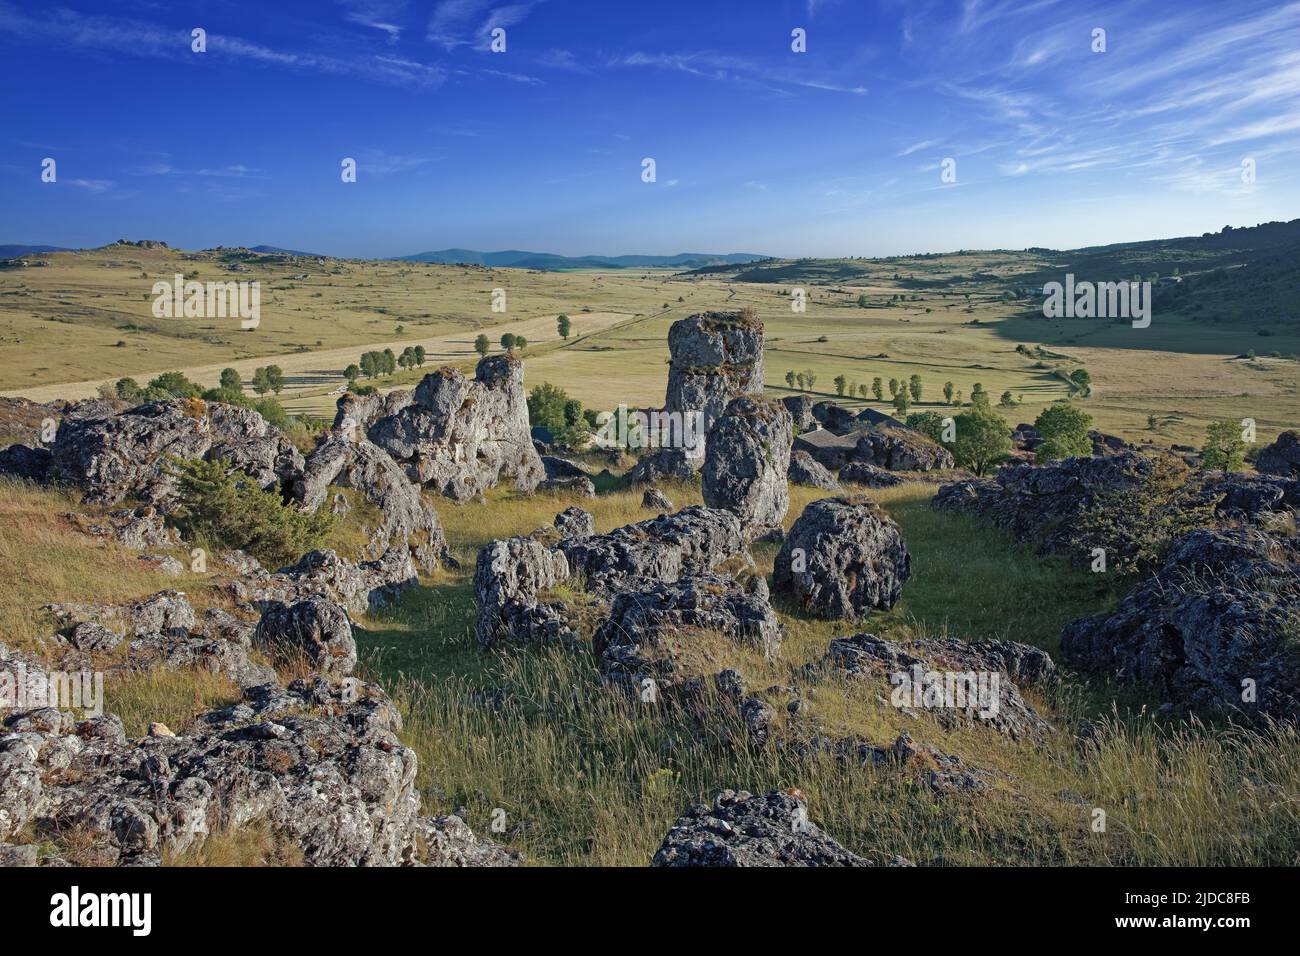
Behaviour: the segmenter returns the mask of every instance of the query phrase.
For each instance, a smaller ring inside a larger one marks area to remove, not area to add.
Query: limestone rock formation
[[[789,412],[779,403],[743,396],[732,400],[709,432],[702,474],[702,495],[707,506],[733,511],[740,519],[747,535],[756,538],[780,529],[789,504],[788,473],[793,427]]]
[[[64,516],[79,530],[91,536],[116,543],[131,550],[165,549],[178,547],[182,544],[179,533],[165,524],[161,511],[154,506],[147,505],[137,508],[110,512],[100,517],[94,517],[73,513]]]
[[[335,431],[323,439],[309,455],[293,486],[294,496],[305,509],[315,511],[326,503],[333,485],[356,489],[377,506],[382,516],[379,526],[372,529],[367,549],[369,558],[378,560],[391,548],[401,546],[423,568],[430,571],[451,558],[437,513],[396,463],[378,447],[365,439],[352,440],[345,431]]]
[[[748,554],[739,519],[731,512],[692,505],[678,512],[620,528],[606,534],[562,541],[557,545],[567,558],[570,572],[585,577],[588,588],[596,593],[608,595],[658,582],[672,582],[685,575],[704,573],[733,558],[747,559]]]
[[[853,461],[846,464],[840,469],[838,477],[840,481],[846,483],[878,488],[899,486],[906,483],[906,478],[895,473],[876,466],[857,461]]]
[[[150,502],[166,502],[174,492],[174,480],[164,473],[167,458],[223,460],[264,488],[277,488],[289,482],[302,467],[302,456],[279,430],[266,423],[256,411],[228,405],[188,399],[152,402],[115,414],[108,408],[77,409],[75,405],[61,423],[52,446],[49,477],[69,483],[83,492],[88,503],[114,504],[130,497]]]
[[[858,677],[876,680],[897,706],[931,713],[943,725],[988,726],[1013,739],[1043,740],[1053,729],[1023,698],[1014,680],[1046,686],[1055,678],[1055,666],[1045,651],[1015,642],[968,642],[957,639],[926,639],[905,644],[884,640],[871,634],[863,633],[833,639],[824,663]],[[970,675],[969,683],[950,675]]]
[[[259,568],[246,567],[227,582],[227,588],[239,602],[262,609],[272,604],[292,604],[318,596],[325,597],[346,607],[354,613],[362,614],[390,603],[405,590],[416,585],[418,571],[405,547],[394,547],[385,552],[377,561],[365,561],[355,564],[331,550],[310,551],[293,565],[270,574]]]
[[[1157,688],[1172,704],[1221,711],[1255,720],[1300,718],[1300,646],[1294,636],[1294,623],[1300,615],[1300,555],[1294,542],[1249,529],[1194,531],[1175,542],[1158,574],[1132,589],[1112,612],[1070,622],[1061,634],[1062,660],[1074,667],[1104,673],[1119,682]]]
[[[838,488],[836,476],[804,450],[797,449],[792,451],[787,472],[788,479],[792,484],[826,490],[834,490]]]
[[[1261,450],[1255,462],[1256,469],[1263,474],[1277,475],[1289,478],[1300,477],[1300,432],[1288,430],[1281,433],[1275,441]]]
[[[250,659],[252,625],[214,608],[200,617],[183,593],[168,590],[128,605],[55,604],[44,606],[60,630],[51,640],[52,649],[65,670],[85,669],[90,663],[89,654],[115,652],[115,662],[105,668],[111,672],[197,668],[223,674],[240,686],[251,686],[274,678],[273,670]],[[118,650],[125,643],[125,652]]]
[[[292,605],[282,604],[267,607],[256,628],[254,643],[279,659],[292,661],[296,655],[303,655],[314,669],[325,675],[341,677],[350,675],[357,664],[357,649],[351,620],[345,607],[317,595]]]
[[[0,841],[24,830],[39,837],[76,830],[91,846],[95,862],[106,864],[156,864],[163,855],[198,848],[214,833],[232,827],[266,826],[299,851],[305,863],[324,866],[391,865],[420,862],[416,756],[395,736],[401,725],[396,709],[379,688],[348,678],[336,684],[320,677],[283,686],[267,683],[248,689],[240,703],[202,715],[187,731],[128,740],[121,721],[112,714],[79,723],[51,709],[39,724],[22,712],[6,718],[8,734],[0,743]]]
[[[641,507],[663,514],[674,512],[674,504],[663,491],[653,487],[647,487],[643,493]]]
[[[911,575],[911,558],[896,524],[865,496],[823,498],[809,504],[791,528],[775,560],[773,581],[776,591],[787,594],[812,613],[822,617],[858,619],[867,616],[873,608],[888,610],[900,598],[902,587]]]
[[[1091,509],[1101,496],[1141,488],[1150,480],[1155,466],[1152,459],[1139,453],[1090,458],[1071,458],[1045,466],[1013,465],[1000,469],[995,478],[961,481],[941,486],[931,504],[939,510],[981,516],[1018,540],[1036,543],[1042,550],[1078,556],[1072,539],[1078,517]]]
[[[784,396],[781,401],[791,415],[796,431],[801,432],[810,429],[817,421],[813,411],[813,404],[810,398],[805,395]]]
[[[593,635],[592,646],[605,672],[625,677],[632,686],[639,686],[642,679],[653,678],[660,686],[671,686],[678,677],[674,660],[680,648],[688,645],[703,632],[720,635],[738,645],[753,647],[770,657],[778,652],[785,632],[770,604],[767,585],[762,577],[754,576],[743,585],[731,579],[708,574],[688,576],[640,590],[618,593],[608,616]]]
[[[576,538],[589,537],[595,533],[595,526],[594,517],[588,512],[573,505],[556,515],[553,524],[562,538]]]
[[[699,443],[692,449],[668,447],[643,457],[628,475],[634,484],[652,483],[665,479],[689,480],[702,466],[709,431],[733,398],[743,395],[761,395],[764,381],[764,333],[761,321],[748,312],[707,312],[674,322],[669,332],[670,365],[664,411],[686,415],[699,412]]]
[[[950,451],[920,432],[903,427],[884,427],[874,426],[858,435],[855,456],[856,460],[892,471],[923,471],[954,468],[955,461]]]
[[[492,541],[478,552],[473,587],[478,609],[476,632],[480,644],[487,646],[506,640],[542,641],[564,639],[572,636],[572,630],[566,620],[562,603],[539,601],[539,592],[559,584],[569,576],[569,566],[564,553],[528,536]]]
[[[743,791],[726,790],[719,794],[711,807],[701,804],[694,806],[673,825],[650,865],[657,867],[746,867],[755,866],[860,867],[872,864],[847,850],[809,820],[806,800],[797,790],[773,791],[759,797]]]
[[[369,438],[405,468],[409,478],[459,502],[475,498],[504,480],[512,480],[517,491],[532,492],[546,476],[545,468],[531,441],[523,379],[523,364],[517,356],[510,353],[482,358],[471,381],[454,367],[444,367],[424,377],[405,404],[393,403],[396,410],[366,422],[363,412],[339,412],[350,421],[353,414],[358,414]]]

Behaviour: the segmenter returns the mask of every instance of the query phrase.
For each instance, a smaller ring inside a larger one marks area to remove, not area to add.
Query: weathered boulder
[[[264,612],[255,630],[254,643],[279,659],[291,662],[299,655],[305,657],[314,670],[329,676],[349,676],[357,664],[357,646],[354,638],[352,622],[347,610],[341,605],[318,596],[291,605],[281,604],[270,606]]]
[[[788,480],[797,485],[828,490],[834,490],[839,487],[836,478],[832,473],[806,451],[793,449],[787,471]]]
[[[764,381],[763,324],[750,311],[700,313],[675,322],[669,330],[670,365],[664,409],[669,415],[697,415],[698,431],[690,434],[696,441],[693,448],[667,447],[643,457],[628,475],[633,484],[653,483],[665,479],[688,479],[702,467],[709,431],[733,398],[743,395],[761,395]]]
[[[595,533],[595,524],[594,517],[588,512],[576,506],[572,506],[557,514],[553,523],[562,538],[574,538],[589,537]]]
[[[654,487],[649,487],[643,492],[641,507],[655,511],[661,514],[671,513],[674,509],[674,505],[664,492]]]
[[[671,582],[686,574],[706,573],[732,558],[747,559],[748,554],[739,519],[731,512],[699,506],[692,506],[670,515],[665,515],[588,538],[561,541],[558,546],[567,558],[570,572],[585,577],[589,589],[599,594],[609,594],[658,582]]]
[[[567,639],[573,635],[561,602],[539,602],[539,593],[560,583],[569,576],[570,570],[564,553],[528,536],[492,541],[480,550],[477,559],[473,587],[478,609],[475,633],[481,645],[488,646],[506,640],[545,641]]]
[[[241,573],[227,582],[227,588],[240,602],[264,609],[271,604],[293,604],[317,596],[322,596],[345,606],[352,612],[362,614],[391,603],[405,590],[417,585],[418,571],[405,547],[394,547],[385,552],[378,561],[365,561],[355,564],[331,550],[317,550],[307,553],[298,562],[271,574],[256,569]]]
[[[70,513],[65,516],[77,529],[91,536],[116,543],[131,550],[163,549],[180,547],[181,541],[179,533],[166,525],[161,511],[153,506],[147,505],[137,508],[111,512],[99,517]]]
[[[650,864],[656,867],[729,867],[756,866],[863,867],[872,863],[847,850],[809,820],[806,801],[797,790],[772,791],[760,797],[741,791],[725,790],[717,796],[712,806],[696,805],[676,821]]]
[[[785,632],[770,604],[767,585],[762,577],[752,576],[745,584],[713,574],[691,575],[641,590],[618,593],[608,616],[593,635],[592,645],[605,673],[621,677],[635,687],[648,677],[661,686],[671,686],[679,677],[676,659],[681,648],[688,646],[704,632],[720,635],[740,646],[754,647],[768,657],[778,652]]]
[[[858,461],[853,461],[846,464],[840,469],[838,477],[840,481],[846,483],[878,488],[899,486],[906,483],[906,478],[895,473],[873,465]]]
[[[1161,571],[1129,592],[1112,612],[1070,622],[1061,634],[1061,658],[1072,666],[1106,674],[1119,683],[1153,686],[1178,706],[1223,711],[1257,720],[1266,718],[1292,720],[1300,718],[1300,645],[1294,638],[1294,623],[1300,613],[1300,573],[1295,542],[1247,529],[1193,531],[1179,539],[1169,551]]]
[[[327,501],[331,485],[352,488],[363,494],[378,507],[382,517],[379,526],[371,530],[367,550],[369,559],[380,559],[389,549],[399,546],[409,552],[418,565],[430,571],[451,559],[437,512],[397,464],[381,449],[365,439],[351,440],[345,432],[335,431],[323,439],[309,455],[293,487],[294,496],[306,510],[316,511]]]
[[[809,504],[792,526],[775,560],[773,581],[776,592],[788,594],[808,611],[821,617],[855,619],[867,616],[873,608],[888,610],[900,598],[902,587],[911,575],[911,559],[897,525],[866,496],[824,498]]]
[[[817,420],[813,411],[813,404],[810,398],[805,395],[784,396],[781,401],[791,415],[796,431],[804,431],[812,427]]]
[[[219,460],[227,462],[230,470],[243,472],[262,488],[275,488],[288,482],[302,466],[302,456],[279,430],[266,423],[256,411],[197,399],[179,399],[148,403],[116,414],[100,408],[86,410],[84,415],[67,414],[61,422],[51,449],[50,478],[69,483],[84,492],[87,502],[113,504],[131,497],[154,503],[165,502],[174,494],[174,480],[164,472],[168,458]]]
[[[743,396],[731,401],[709,432],[702,474],[702,494],[706,506],[731,510],[740,518],[746,534],[753,539],[780,529],[789,504],[787,472],[793,435],[791,416],[780,403]]]
[[[1290,478],[1300,477],[1300,432],[1288,430],[1281,433],[1275,441],[1260,451],[1255,463],[1256,470],[1264,474],[1277,475]]]
[[[989,726],[1009,738],[1042,740],[1053,731],[1051,727],[1024,699],[1013,678],[1045,687],[1055,679],[1055,667],[1049,655],[1040,649],[1013,642],[968,642],[956,639],[925,639],[905,644],[884,640],[868,633],[833,639],[824,663],[858,678],[878,680],[883,690],[888,685],[891,702],[907,712],[928,711],[944,726]]]
[[[549,455],[540,455],[541,461],[543,465],[546,479],[569,478],[591,478],[590,473],[580,465],[567,459]]]
[[[545,477],[545,469],[530,437],[526,396],[523,387],[523,363],[512,353],[482,358],[471,381],[454,367],[444,367],[426,376],[411,394],[409,403],[394,412],[372,420],[366,429],[368,437],[404,467],[410,479],[457,501],[470,500],[509,478],[517,490],[531,493]]]
[[[544,479],[537,485],[535,490],[540,493],[560,494],[590,498],[596,498],[596,490],[593,482],[590,478],[583,476]]]
[[[858,434],[855,454],[856,460],[892,471],[924,471],[954,468],[955,461],[951,452],[922,433],[908,428],[874,426]]]

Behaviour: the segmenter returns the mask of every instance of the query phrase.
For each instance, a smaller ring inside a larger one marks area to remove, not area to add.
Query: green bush
[[[907,427],[915,430],[927,436],[937,443],[942,443],[943,423],[944,417],[933,410],[919,413],[914,413],[908,416],[905,423]]]
[[[1241,425],[1237,422],[1230,420],[1212,422],[1208,427],[1206,441],[1202,454],[1203,469],[1232,472],[1241,470],[1245,460],[1246,445],[1241,435]]]
[[[275,568],[293,563],[305,553],[321,546],[332,530],[333,516],[326,509],[310,514],[285,504],[277,494],[260,489],[243,473],[226,474],[226,465],[220,461],[187,461],[171,458],[166,472],[178,480],[178,507],[170,519],[188,540],[204,542],[210,546],[239,549],[251,554],[268,567]]]
[[[1043,462],[1072,457],[1086,457],[1092,453],[1092,440],[1087,436],[1093,417],[1069,403],[1052,406],[1046,409],[1035,420],[1034,427],[1045,441],[1036,451],[1037,460]]]

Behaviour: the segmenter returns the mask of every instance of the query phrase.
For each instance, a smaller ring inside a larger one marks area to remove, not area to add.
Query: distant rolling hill
[[[65,247],[45,245],[6,244],[8,245],[0,245],[0,259],[14,258],[46,252],[71,251]]]
[[[277,254],[316,258],[329,258],[313,253],[305,252],[268,245],[259,245],[250,247],[250,251],[262,254]]]
[[[765,256],[744,253],[724,254],[686,253],[669,256],[635,255],[613,256],[570,256],[515,250],[488,252],[465,249],[446,249],[415,254],[396,258],[401,261],[449,264],[469,264],[493,267],[555,271],[581,269],[665,268],[689,270],[718,265],[729,266],[740,265],[769,258]]]

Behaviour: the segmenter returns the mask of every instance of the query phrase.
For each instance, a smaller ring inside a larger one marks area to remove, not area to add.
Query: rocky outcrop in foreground
[[[1159,573],[1134,588],[1111,613],[1075,620],[1061,632],[1062,659],[1072,666],[1105,674],[1119,682],[1156,688],[1174,705],[1221,711],[1255,720],[1265,718],[1294,720],[1300,717],[1300,644],[1295,637],[1295,622],[1300,619],[1300,567],[1295,543],[1248,529],[1194,531],[1180,539],[1170,550]]]
[[[901,596],[902,587],[911,575],[911,558],[896,524],[866,496],[824,498],[809,504],[791,528],[775,560],[773,581],[776,592],[788,595],[801,606],[819,617],[856,619],[867,616],[872,609],[889,610]]]
[[[925,639],[902,644],[862,633],[832,640],[824,663],[859,678],[869,678],[890,689],[891,702],[908,712],[929,711],[941,725],[988,726],[1013,739],[1041,740],[1052,732],[1051,726],[1024,700],[1014,680],[1046,687],[1055,679],[1055,667],[1049,655],[1038,648],[1013,642],[968,642],[957,639]]]
[[[785,632],[769,602],[765,579],[756,576],[743,583],[721,576],[704,574],[680,578],[676,581],[616,595],[610,613],[593,635],[592,646],[606,675],[616,675],[631,687],[640,687],[645,679],[653,679],[660,688],[672,686],[678,679],[676,657],[705,633],[719,635],[738,646],[753,647],[768,657],[778,653]]]
[[[726,790],[717,796],[712,806],[697,804],[675,822],[650,864],[655,867],[751,867],[755,866],[860,867],[873,864],[846,849],[809,820],[806,800],[796,790],[772,791],[759,797],[744,791]]]
[[[39,838],[76,833],[97,863],[147,865],[200,848],[211,835],[227,829],[264,826],[298,851],[309,866],[509,864],[517,858],[487,849],[457,818],[419,818],[415,754],[396,737],[401,725],[397,710],[379,688],[350,678],[335,683],[320,677],[282,687],[270,682],[247,689],[240,703],[204,714],[179,736],[159,727],[147,738],[128,740],[121,720],[112,714],[79,722],[52,708],[9,715],[0,744],[0,842],[29,831]]]

